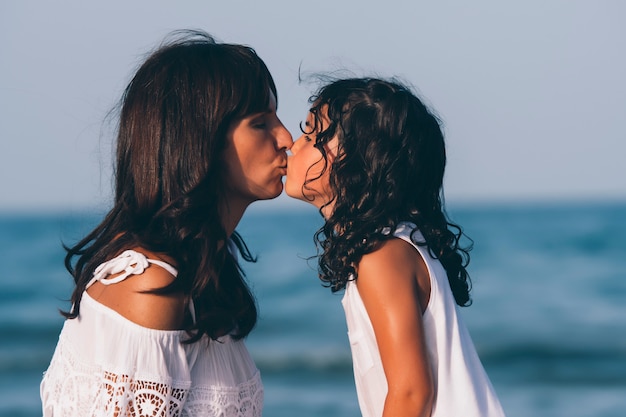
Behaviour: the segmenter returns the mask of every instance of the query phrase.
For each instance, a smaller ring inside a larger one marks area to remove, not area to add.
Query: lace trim
[[[44,417],[52,416],[77,417],[260,417],[262,413],[263,399],[263,389],[258,372],[249,380],[235,387],[206,386],[184,387],[174,387],[170,384],[136,379],[128,375],[122,375],[104,370],[96,366],[90,366],[81,363],[59,345],[52,362],[42,381],[41,394]]]
[[[180,416],[182,404],[186,396],[186,390],[173,388],[165,384],[147,381],[136,380],[126,375],[119,375],[104,371],[102,377],[101,385],[94,403],[94,416],[148,416],[152,417],[173,416]]]

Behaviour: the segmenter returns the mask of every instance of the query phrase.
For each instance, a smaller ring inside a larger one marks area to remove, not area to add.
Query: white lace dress
[[[169,331],[149,329],[138,325],[96,301],[85,291],[81,301],[79,318],[65,320],[54,355],[41,383],[41,398],[44,417],[137,417],[141,416],[158,417],[182,416],[189,417],[237,417],[262,416],[263,390],[259,372],[242,340],[236,341],[229,336],[207,343],[207,336],[193,344],[180,343],[188,337],[184,331]],[[132,274],[140,274],[152,263],[163,267],[176,276],[176,270],[163,262],[149,259],[136,251],[127,251],[117,257],[103,264],[95,271],[93,280],[108,285],[119,282]],[[125,272],[112,280],[106,277],[121,272]]]

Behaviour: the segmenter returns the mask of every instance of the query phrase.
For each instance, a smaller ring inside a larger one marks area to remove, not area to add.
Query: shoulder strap
[[[118,256],[98,266],[94,272],[93,277],[86,286],[85,290],[96,282],[100,282],[104,285],[109,285],[121,282],[129,276],[142,274],[150,264],[154,264],[163,268],[171,274],[176,277],[178,272],[174,267],[167,263],[159,260],[149,259],[144,255],[133,250],[127,250]],[[193,323],[196,323],[195,307],[192,299],[189,303],[189,308]],[[108,277],[116,274],[121,274],[113,278]]]
[[[177,270],[170,265],[162,261],[158,260],[149,259],[144,255],[133,250],[127,250],[118,256],[98,266],[94,272],[93,277],[86,286],[87,289],[97,281],[105,285],[111,285],[122,281],[131,275],[135,275],[142,274],[149,265],[151,263],[162,267],[174,276],[177,276]],[[121,274],[113,278],[107,278],[116,274]]]
[[[416,246],[424,242],[424,238],[422,234],[415,224],[411,222],[406,221],[402,221],[397,225],[396,229],[393,234],[394,236],[402,239]]]

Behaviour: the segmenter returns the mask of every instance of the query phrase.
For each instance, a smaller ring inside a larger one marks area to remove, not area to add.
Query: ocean
[[[449,214],[475,242],[469,269],[473,283],[473,306],[460,309],[485,367],[509,417],[543,416],[560,417],[626,417],[626,203],[585,203],[449,205]],[[243,265],[259,305],[260,319],[247,344],[261,371],[265,388],[265,415],[283,417],[359,417],[340,293],[333,294],[316,278],[315,248],[311,237],[322,221],[314,208],[269,211],[258,202],[250,208],[238,229],[259,261]],[[39,383],[51,357],[63,321],[57,309],[66,309],[73,282],[63,267],[62,242],[73,243],[100,220],[95,213],[0,214],[0,417],[31,417],[40,416]]]

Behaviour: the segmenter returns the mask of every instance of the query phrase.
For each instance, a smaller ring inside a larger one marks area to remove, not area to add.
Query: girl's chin
[[[310,198],[305,197],[301,192],[299,193],[290,193],[289,190],[286,190],[285,193],[290,198],[304,202],[319,208],[315,201],[314,201]]]
[[[284,191],[286,195],[292,198],[301,200],[306,201],[303,196],[302,193],[302,189],[291,186],[288,182],[286,182],[284,187]]]

